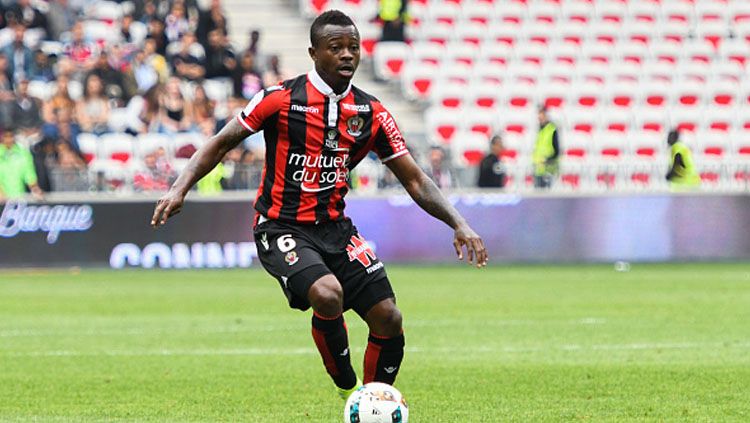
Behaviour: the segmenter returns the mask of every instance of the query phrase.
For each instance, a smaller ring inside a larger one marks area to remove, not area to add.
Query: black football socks
[[[383,337],[370,333],[364,360],[364,383],[375,382],[381,382],[393,385],[399,370],[404,354],[404,348],[405,342],[403,333],[395,337],[389,338]]]
[[[351,365],[347,330],[342,313],[335,317],[325,317],[313,312],[312,323],[312,334],[316,345],[321,355],[328,374],[330,375],[337,387],[344,389],[351,389],[356,383],[356,375]]]

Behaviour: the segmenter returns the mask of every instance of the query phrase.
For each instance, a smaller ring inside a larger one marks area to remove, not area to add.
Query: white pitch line
[[[443,347],[437,348],[407,347],[406,351],[410,353],[443,354],[469,353],[520,353],[557,351],[572,352],[601,351],[677,350],[690,350],[726,348],[737,349],[750,349],[750,342],[727,343],[721,342],[713,343],[644,343],[622,344],[602,344],[588,345],[570,344],[542,347],[544,346],[522,346],[458,348]],[[44,351],[8,352],[0,352],[0,356],[13,357],[55,357],[122,356],[264,356],[306,355],[317,354],[314,348],[293,348],[289,349],[273,348],[240,348],[238,349],[168,349],[146,350],[113,350],[91,351],[57,350]],[[358,353],[364,352],[362,348],[352,348],[353,352]]]
[[[18,329],[0,330],[0,338],[28,337],[69,336],[132,336],[176,334],[180,333],[193,335],[198,334],[205,335],[212,334],[293,331],[307,328],[307,323],[298,326],[290,325],[281,326],[267,325],[260,323],[252,326],[230,327],[210,327],[206,328],[194,327],[169,327],[151,330],[138,328],[122,329],[107,328],[82,330],[62,330],[47,329],[43,330],[25,329]],[[605,324],[607,320],[600,318],[583,318],[571,320],[490,320],[481,322],[482,327],[493,326],[533,326],[556,325],[598,325]],[[439,319],[441,320],[421,320],[409,321],[405,324],[405,328],[416,327],[454,327],[472,324],[472,321]],[[351,322],[350,327],[363,327],[364,325],[359,322]]]

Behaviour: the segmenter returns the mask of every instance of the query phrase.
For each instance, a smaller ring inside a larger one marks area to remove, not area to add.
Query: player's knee
[[[310,288],[308,295],[311,304],[314,310],[325,315],[334,315],[342,313],[343,303],[343,291],[341,285],[335,277],[328,275],[315,282]]]
[[[399,309],[395,305],[386,311],[383,321],[384,330],[387,336],[395,336],[399,335],[402,331],[402,315]]]
[[[374,318],[371,325],[371,329],[378,335],[382,336],[391,337],[398,336],[402,331],[402,315],[400,311],[393,302],[386,302],[378,305]]]

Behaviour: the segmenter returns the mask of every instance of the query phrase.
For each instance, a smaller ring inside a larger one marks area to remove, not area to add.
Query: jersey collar
[[[349,83],[345,91],[341,94],[335,94],[334,90],[327,84],[317,72],[314,68],[307,74],[309,80],[316,89],[324,95],[330,98],[335,101],[339,101],[346,97],[351,90],[352,85],[351,80]]]

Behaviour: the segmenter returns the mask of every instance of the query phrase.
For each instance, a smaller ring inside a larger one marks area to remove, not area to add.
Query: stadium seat
[[[627,12],[627,2],[613,1],[601,1],[595,3],[596,7],[596,12],[599,22],[610,26],[617,27],[624,22]]]
[[[428,65],[439,66],[442,62],[445,49],[441,46],[432,43],[424,42],[415,42],[412,43],[408,60],[411,63],[426,64]]]
[[[313,18],[317,16],[326,10],[330,7],[331,0],[300,0],[299,2],[301,14],[309,18]]]
[[[471,22],[464,25],[459,25],[456,29],[455,40],[463,44],[477,48],[483,44],[488,27]]]
[[[446,145],[450,144],[454,137],[460,130],[462,126],[462,115],[453,110],[445,109],[438,107],[431,107],[426,113],[426,123],[428,138],[433,142]]]
[[[126,108],[112,108],[109,113],[107,126],[114,132],[125,132],[128,128],[131,118],[130,111]]]
[[[694,132],[700,129],[702,108],[694,107],[676,107],[670,111],[670,123],[672,127],[684,132]]]
[[[80,133],[77,138],[78,145],[84,159],[86,163],[90,163],[96,159],[100,157],[99,150],[99,136],[89,133]]]
[[[708,107],[703,111],[701,129],[708,131],[715,131],[728,133],[733,131],[735,123],[735,114],[731,108],[727,107]]]
[[[469,102],[472,106],[486,110],[496,110],[499,108],[501,100],[501,92],[499,87],[493,83],[486,82],[482,83],[476,83],[471,85],[468,89],[468,94]]]
[[[660,14],[660,5],[658,2],[644,1],[632,1],[628,3],[628,12],[630,19],[630,25],[625,26],[631,26],[634,24],[645,24],[654,26]]]
[[[558,109],[566,106],[568,102],[568,94],[570,91],[570,84],[554,81],[544,84],[539,85],[538,103],[543,105],[549,109]]]
[[[382,29],[376,25],[368,23],[360,23],[358,27],[361,39],[361,53],[363,58],[372,58],[377,43],[378,43],[382,33]]]
[[[665,154],[666,146],[666,132],[662,133],[651,131],[636,131],[630,138],[629,144],[630,144],[632,154],[636,159],[653,161]]]
[[[132,136],[125,134],[105,134],[99,137],[99,146],[100,158],[107,160],[114,160],[123,164],[126,164],[130,162],[134,155],[134,146]]]
[[[138,160],[142,160],[147,155],[161,148],[165,150],[166,156],[170,159],[174,156],[173,141],[176,136],[169,136],[164,134],[152,133],[146,133],[138,136],[135,142],[135,155]]]
[[[175,159],[189,159],[195,151],[204,145],[207,141],[204,135],[197,133],[180,133],[172,136],[172,147]]]
[[[721,44],[719,51],[720,57],[723,59],[722,62],[730,61],[739,63],[743,68],[750,60],[750,54],[747,41],[735,39],[733,40],[724,40]]]
[[[494,111],[485,109],[470,108],[466,110],[463,119],[463,127],[465,132],[476,133],[480,134],[488,140],[496,131],[495,125],[498,117]]]
[[[489,146],[488,138],[485,135],[474,132],[461,132],[455,135],[455,139],[450,146],[452,159],[454,165],[461,168],[466,167],[476,167],[488,152]]]
[[[410,48],[407,44],[399,42],[380,42],[374,47],[373,58],[375,73],[377,77],[383,80],[391,80],[400,78],[404,69],[404,65],[410,54]]]
[[[480,51],[480,56],[486,61],[494,65],[501,65],[506,68],[513,59],[513,49],[511,45],[502,43],[488,42],[489,43],[484,43]]]
[[[447,84],[436,84],[430,95],[432,104],[444,108],[460,110],[467,105],[467,93],[465,88],[457,85]]]
[[[494,11],[494,7],[492,4],[485,2],[477,2],[471,1],[462,6],[462,17],[463,21],[474,26],[488,27],[493,19]]]
[[[661,20],[663,24],[672,25],[678,25],[685,28],[690,28],[693,21],[693,14],[694,10],[692,2],[684,1],[665,1],[661,3]]]
[[[413,100],[424,100],[428,99],[434,84],[438,67],[431,65],[410,63],[403,69],[401,80],[401,86],[406,98]]]
[[[460,43],[449,43],[444,50],[443,63],[452,64],[463,64],[469,66],[474,65],[477,60],[479,50],[476,46],[472,46]]]
[[[472,68],[472,78],[475,84],[487,84],[496,86],[498,91],[506,79],[506,66],[497,63],[485,61]]]

